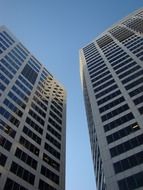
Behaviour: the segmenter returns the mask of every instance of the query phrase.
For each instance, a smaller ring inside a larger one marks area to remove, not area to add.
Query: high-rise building
[[[127,17],[107,30],[86,46],[80,50],[80,71],[83,90],[87,116],[90,139],[95,174],[97,187],[98,190],[124,190],[143,189],[143,9],[140,9]]]
[[[0,27],[0,190],[65,190],[65,142],[66,120],[66,94],[64,88],[47,70],[5,27]]]

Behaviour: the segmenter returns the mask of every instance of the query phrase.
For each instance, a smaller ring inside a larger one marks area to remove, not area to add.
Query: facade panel
[[[121,190],[142,189],[143,187],[142,179],[143,167],[143,152],[142,154],[143,146],[143,26],[143,10],[141,9],[127,17],[104,32],[92,42],[80,50],[80,72],[85,103],[91,146],[93,161],[97,187],[98,190]]]

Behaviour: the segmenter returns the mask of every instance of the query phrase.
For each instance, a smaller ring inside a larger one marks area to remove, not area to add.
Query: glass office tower
[[[66,94],[64,88],[47,70],[5,27],[1,26],[0,29],[0,190],[65,190],[65,142],[66,120]]]
[[[87,116],[90,139],[95,174],[97,187],[98,190],[124,190],[143,189],[143,9],[140,9],[127,17],[107,30],[86,46],[80,50],[80,71],[86,110]]]

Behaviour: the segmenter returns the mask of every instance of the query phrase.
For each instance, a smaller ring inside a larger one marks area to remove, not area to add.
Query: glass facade
[[[1,190],[47,190],[45,189],[53,190],[65,190],[65,149],[66,107],[66,93],[63,87],[47,70],[9,31],[6,27],[0,27],[0,106],[0,178]]]

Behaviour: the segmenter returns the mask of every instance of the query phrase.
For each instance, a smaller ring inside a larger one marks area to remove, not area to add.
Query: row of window
[[[21,91],[19,88],[14,85],[12,88],[13,92],[14,92],[20,97],[27,103],[28,101],[28,97],[22,92]]]
[[[95,88],[94,89],[94,93],[96,93],[102,90],[103,89],[104,89],[114,83],[116,82],[114,81],[116,80],[112,79],[103,84]]]
[[[95,95],[96,99],[100,98],[110,92],[118,88],[117,84],[113,84],[113,85],[107,88]]]
[[[32,101],[31,106],[36,112],[40,114],[40,117],[41,115],[44,119],[46,117],[46,113],[41,109],[38,107],[40,106],[38,106],[34,103]]]
[[[123,84],[125,84],[138,77],[143,75],[143,70],[139,70],[139,71],[126,78],[123,80],[122,81]]]
[[[30,108],[29,113],[38,123],[39,123],[43,126],[44,126],[44,122],[45,123],[43,119],[39,116],[32,110]]]
[[[48,122],[60,132],[62,131],[60,130],[62,130],[60,125],[55,122],[50,116]]]
[[[110,109],[121,103],[125,101],[124,97],[120,97],[110,102],[99,108],[100,113],[102,113],[109,109]]]
[[[60,153],[48,144],[46,142],[44,147],[45,149],[46,150],[54,156],[55,158],[60,159]]]
[[[93,82],[97,81],[96,82],[100,79],[100,80],[109,74],[111,73],[108,71],[107,71],[105,72],[100,75],[96,77],[96,76],[97,75],[93,76],[93,80],[91,77],[91,81]],[[94,77],[95,77],[95,78],[94,79]]]
[[[26,123],[30,125],[30,127],[31,127],[37,132],[41,135],[43,134],[43,129],[32,120],[31,118],[27,117],[26,119]]]
[[[43,175],[57,184],[59,184],[59,176],[58,176],[50,170],[44,166],[42,166],[41,169],[41,174]]]
[[[37,136],[34,132],[29,129],[28,127],[24,126],[23,131],[23,132],[37,143],[40,145],[41,143],[41,138]]]
[[[134,72],[141,68],[139,65],[136,66],[132,68],[129,68],[129,69],[118,76],[120,78],[118,79],[126,78],[124,77],[128,76]]]
[[[22,117],[23,113],[21,110],[20,110],[13,104],[7,99],[5,99],[3,103],[11,110],[17,115],[20,117]]]
[[[98,105],[100,105],[108,101],[109,100],[111,100],[115,97],[120,95],[121,93],[121,91],[119,90],[115,90],[117,91],[113,92],[110,94],[101,99],[100,98],[97,102]]]
[[[115,128],[133,119],[134,119],[134,117],[132,113],[129,113],[125,115],[120,117],[121,118],[116,119],[111,122],[106,124],[103,126],[105,131],[106,132]]]
[[[1,64],[0,65],[0,71],[1,71],[10,79],[14,78],[12,77],[14,76],[10,73],[12,72],[7,71],[9,70]]]
[[[17,147],[15,154],[15,156],[21,160],[25,163],[32,167],[32,168],[36,170],[37,166],[37,161],[30,156],[25,153],[25,152],[18,148]]]
[[[6,76],[4,75],[1,73],[0,72],[0,77],[1,81],[2,81],[7,85],[8,85],[10,81],[6,78],[8,77],[4,77]]]
[[[29,88],[30,90],[30,92],[33,88],[33,87],[22,75],[18,75],[20,76],[18,77],[21,82],[25,84],[25,86]]]
[[[0,129],[13,138],[15,137],[16,133],[17,132],[13,129],[2,120],[0,118]]]
[[[118,115],[123,112],[124,112],[129,109],[129,106],[126,104],[121,106],[120,107],[115,109],[112,111],[105,114],[101,116],[101,118],[103,122],[110,119],[111,118]]]
[[[11,142],[1,135],[0,136],[0,146],[1,146],[5,149],[9,151],[10,151],[12,144]]]
[[[118,181],[119,189],[120,190],[133,190],[143,186],[143,172],[140,172],[135,174],[131,176],[130,176]]]
[[[41,102],[41,98],[40,100],[35,96],[34,95],[33,100],[45,111],[47,111],[47,106],[44,106],[46,105]]]
[[[34,145],[23,137],[21,136],[19,141],[21,145],[22,145],[27,149],[37,156],[39,156],[39,149]]]
[[[32,173],[22,167],[21,166],[14,162],[12,162],[11,166],[10,171],[27,182],[33,185],[34,185],[35,177]]]
[[[142,84],[143,80],[143,77],[142,77],[138,79],[125,86],[126,90],[128,90],[140,84]]]
[[[17,183],[9,178],[7,178],[4,188],[4,190],[29,190],[25,188],[21,185]]]
[[[46,139],[59,149],[61,149],[61,145],[57,140],[47,133],[46,135]]]
[[[38,92],[40,91],[35,91],[35,95],[40,98],[40,100],[46,104],[47,105],[48,105],[48,101],[45,96],[44,94],[43,96],[40,92],[42,91]],[[38,90],[38,87],[37,88]]]
[[[123,68],[121,67],[126,68],[126,66],[127,65],[133,66],[137,63],[136,62],[132,63],[133,61],[133,59],[128,56],[127,57],[127,58],[120,61],[122,62],[115,62],[117,63],[113,65],[112,63],[112,65],[117,74],[118,74],[120,73],[120,69],[121,69]],[[119,73],[118,73],[118,69],[119,69]],[[127,67],[127,68],[131,68],[129,67]],[[130,63],[131,63],[131,64],[130,65]],[[124,71],[124,70],[123,69],[123,71]]]
[[[5,166],[7,158],[4,154],[0,152],[0,166]]]
[[[21,73],[32,85],[34,85],[38,75],[33,69],[32,67],[27,64],[26,64]]]
[[[50,116],[51,116],[60,124],[62,124],[62,120],[60,119],[59,118],[56,114],[55,116],[55,113],[51,111],[50,112]]]
[[[4,117],[15,126],[18,127],[20,123],[21,122],[17,119],[4,108],[2,107],[0,107],[0,114]]]
[[[124,159],[117,162],[113,164],[115,171],[115,173],[119,173],[126,170],[141,164],[143,163],[143,151],[140,152],[135,154]]]
[[[106,76],[97,82],[93,83],[93,88],[96,87],[101,84],[112,78],[112,75],[110,74]]]
[[[130,97],[134,97],[134,96],[143,92],[143,86],[139,86],[139,87],[135,89],[130,92],[129,93]]]
[[[143,134],[142,134],[140,135],[139,135],[129,140],[114,147],[110,149],[111,157],[114,157],[121,154],[134,148],[143,144],[142,138],[143,140]]]
[[[25,109],[26,108],[26,104],[22,102],[19,98],[10,91],[8,94],[8,98],[9,97],[18,105],[22,108]]]
[[[0,84],[0,90],[3,91],[4,91],[6,87],[1,83]]]
[[[136,123],[134,123],[126,127],[124,127],[124,128],[117,131],[118,132],[113,133],[110,135],[109,135],[105,138],[107,138],[108,145],[109,144],[115,141],[128,135],[135,132],[140,129],[139,125]]]
[[[92,78],[95,76],[99,76],[98,75],[103,73],[104,72],[108,70],[108,68],[106,66],[99,71],[95,72],[97,70],[95,69],[94,73],[89,76]]]
[[[63,111],[62,107],[58,104],[57,105],[56,101],[52,100],[51,102],[61,113]]]
[[[61,140],[61,134],[60,134],[52,127],[48,124],[47,128],[48,132],[49,132],[54,135],[57,139]]]
[[[7,180],[5,184],[4,190],[28,190],[28,189],[24,187],[20,184],[18,184],[18,183],[14,181],[9,178],[7,178]],[[39,181],[39,185],[38,189],[41,190],[48,190],[46,189],[51,190],[55,190],[57,189],[53,187],[47,183],[40,179]]]
[[[49,165],[58,171],[60,170],[60,164],[58,163],[54,160],[48,155],[44,153],[43,154],[43,161],[44,161]]]
[[[25,93],[26,93],[29,97],[31,93],[32,92],[28,90],[27,87],[26,87],[18,80],[16,80],[15,84]]]
[[[10,70],[8,71],[14,74],[16,73],[16,71],[10,63],[7,63],[9,62],[4,59],[0,59],[2,60],[0,61],[2,65],[6,67],[8,69],[6,70]]]

